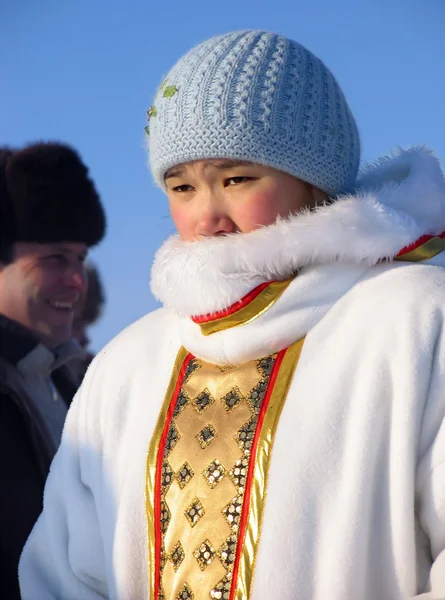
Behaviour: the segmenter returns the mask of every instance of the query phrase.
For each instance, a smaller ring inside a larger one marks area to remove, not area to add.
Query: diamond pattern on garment
[[[164,544],[163,543],[161,547],[160,558],[160,567],[161,573],[162,573],[168,558],[168,556],[166,552]]]
[[[219,365],[218,368],[223,373],[236,368],[236,366],[232,365]]]
[[[275,362],[276,355],[272,355],[264,358],[262,358],[256,361],[257,368],[260,373],[264,379],[269,379],[272,371],[273,366]]]
[[[205,570],[205,569],[212,561],[216,554],[216,552],[211,543],[207,538],[193,553],[198,563],[201,570]]]
[[[236,407],[244,398],[238,386],[233,387],[222,399],[222,401],[226,410],[229,411]]]
[[[205,511],[204,507],[199,499],[195,497],[184,513],[192,529],[197,523],[204,515]]]
[[[236,533],[238,531],[240,522],[242,508],[243,502],[243,497],[239,495],[234,498],[223,510],[223,514],[227,521],[232,531]]]
[[[258,416],[263,401],[265,397],[267,391],[268,381],[263,380],[258,383],[250,392],[247,401],[252,410],[256,416]]]
[[[237,540],[237,536],[233,534],[229,536],[222,546],[218,549],[217,554],[222,564],[227,570],[231,570],[233,566],[235,559]]]
[[[166,532],[171,519],[171,512],[165,500],[161,500],[160,507],[160,512],[161,530],[164,535]]]
[[[172,564],[175,571],[176,572],[179,568],[185,557],[184,549],[180,541],[178,541],[170,553],[169,558]]]
[[[255,416],[251,419],[240,428],[235,436],[239,447],[243,450],[251,450],[257,422],[257,418]]]
[[[249,463],[249,459],[248,456],[244,456],[236,462],[234,466],[229,472],[229,476],[232,481],[240,494],[244,494]]]
[[[168,433],[165,448],[164,457],[167,458],[181,437],[175,425],[174,421],[172,421]]]
[[[198,359],[194,358],[188,363],[185,373],[183,383],[183,385],[187,383],[193,374],[201,367],[201,363]]]
[[[191,400],[189,396],[188,396],[182,389],[178,395],[173,414],[173,418],[177,418],[184,408],[189,404]]]
[[[204,449],[212,442],[215,437],[217,437],[217,433],[213,425],[209,423],[195,436],[201,448]]]
[[[190,587],[187,583],[184,583],[184,585],[182,589],[178,594],[175,599],[176,600],[193,600],[195,597]]]
[[[176,474],[176,478],[181,489],[183,489],[187,485],[194,475],[194,471],[188,462],[185,462],[180,468]]]
[[[202,473],[211,489],[215,488],[218,483],[225,477],[226,473],[225,469],[218,459],[215,458]]]
[[[202,414],[208,407],[215,402],[215,400],[206,387],[193,401],[192,404],[198,414]]]
[[[232,576],[232,572],[228,572],[226,576],[224,576],[210,592],[210,598],[213,600],[229,600]]]
[[[161,476],[162,488],[163,493],[166,494],[174,478],[174,472],[167,460],[163,460],[162,471]]]
[[[266,395],[268,384],[276,356],[252,361],[247,365],[221,367],[194,359],[188,363],[180,389],[170,408],[172,418],[165,437],[165,447],[160,468],[160,516],[157,523],[161,548],[158,573],[160,577],[159,600],[189,600],[202,597],[212,600],[229,600],[233,581],[233,570],[238,552],[242,552],[240,536],[241,522],[249,470],[254,466],[250,462],[259,414]],[[225,477],[228,481],[220,484]]]

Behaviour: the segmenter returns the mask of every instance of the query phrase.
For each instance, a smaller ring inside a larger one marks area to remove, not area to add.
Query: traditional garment
[[[416,149],[379,162],[363,176],[355,196],[339,198],[335,203],[246,234],[188,244],[175,237],[166,242],[155,259],[152,288],[165,306],[125,330],[96,358],[69,413],[61,447],[55,459],[45,492],[45,507],[21,558],[20,577],[23,599],[165,599],[342,600],[396,600],[445,598],[445,378],[444,309],[445,271],[439,267],[445,256],[445,182],[436,159],[426,150]]]

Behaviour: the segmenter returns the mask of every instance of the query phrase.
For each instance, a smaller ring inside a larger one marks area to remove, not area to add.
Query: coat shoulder
[[[117,373],[121,376],[132,371],[143,363],[148,364],[155,362],[165,346],[174,346],[179,347],[178,325],[176,315],[164,308],[160,308],[144,316],[123,330],[103,348],[94,359],[87,372],[87,380],[94,373],[110,374]]]
[[[375,267],[363,279],[358,282],[352,291],[355,300],[365,313],[377,315],[381,319],[389,318],[398,320],[406,316],[411,320],[416,318],[442,320],[445,312],[445,269],[438,266],[405,263],[398,266]]]

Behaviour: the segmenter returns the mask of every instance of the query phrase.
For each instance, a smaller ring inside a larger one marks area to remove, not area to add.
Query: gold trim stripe
[[[237,311],[232,314],[214,320],[199,324],[203,335],[207,336],[219,331],[227,329],[236,326],[245,325],[261,315],[274,304],[291,283],[294,278],[284,281],[279,281],[273,282],[263,290],[246,306]]]
[[[146,478],[145,497],[147,524],[147,533],[150,587],[154,600],[156,573],[159,573],[159,569],[156,563],[156,537],[155,508],[154,504],[155,498],[157,457],[160,443],[163,432],[166,425],[166,419],[172,399],[178,385],[183,383],[178,381],[179,376],[184,362],[190,353],[182,346],[178,352],[160,413],[150,442],[147,456],[146,469]]]
[[[421,262],[430,259],[445,250],[445,239],[440,237],[433,237],[421,245],[406,253],[396,256],[393,260],[405,262]]]
[[[265,411],[264,418],[259,435],[256,453],[251,460],[255,460],[255,465],[253,470],[249,504],[248,511],[248,519],[244,539],[237,541],[243,549],[241,554],[234,598],[238,600],[248,600],[251,596],[253,577],[260,537],[267,492],[268,479],[272,449],[279,420],[293,376],[296,367],[300,357],[304,342],[303,338],[288,348],[285,353],[267,406]]]

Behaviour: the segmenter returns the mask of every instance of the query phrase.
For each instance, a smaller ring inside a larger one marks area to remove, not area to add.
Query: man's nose
[[[82,293],[86,293],[88,286],[87,278],[85,268],[83,264],[78,265],[73,265],[67,269],[65,274],[64,279],[65,284],[78,289]]]

